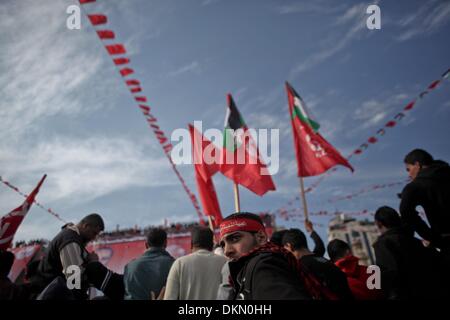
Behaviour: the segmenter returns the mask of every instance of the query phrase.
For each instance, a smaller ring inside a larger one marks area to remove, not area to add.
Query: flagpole
[[[209,226],[213,233],[214,233],[214,226],[212,221],[212,217],[210,215],[208,216]]]
[[[303,206],[304,211],[305,221],[308,221],[309,219],[307,204],[306,199],[304,187],[303,177],[300,176],[299,178],[300,180],[300,192],[302,200]]]
[[[234,190],[235,206],[235,210],[236,212],[240,212],[240,202],[239,191],[238,184],[236,183],[234,183]]]

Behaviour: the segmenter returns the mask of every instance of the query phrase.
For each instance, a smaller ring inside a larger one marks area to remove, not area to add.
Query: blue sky
[[[346,156],[449,68],[450,3],[446,1],[312,1],[136,0],[99,0],[95,3],[84,6],[89,13],[105,13],[109,19],[107,27],[115,32],[118,41],[126,45],[134,69],[160,125],[167,134],[196,120],[203,120],[203,128],[223,128],[227,93],[231,93],[250,128],[280,128],[280,170],[273,178],[278,190],[261,198],[241,188],[241,208],[248,211],[273,210],[283,205],[298,194],[298,182],[284,84],[287,79],[301,95],[320,124],[322,135]],[[68,220],[76,221],[87,213],[98,212],[104,216],[107,229],[162,223],[165,217],[171,222],[196,220],[196,213],[119,75],[91,26],[83,15],[81,30],[67,30],[65,9],[77,1],[27,0],[7,0],[0,3],[0,169],[0,175],[26,192],[32,189],[44,172],[49,175],[36,199]],[[352,200],[329,204],[327,200],[373,184],[397,181],[407,177],[402,162],[405,153],[416,147],[425,148],[437,158],[449,160],[450,89],[447,81],[441,87],[425,97],[410,114],[363,155],[351,159],[356,173],[341,169],[323,182],[308,198],[310,210],[348,211],[373,210],[382,205],[398,207],[397,188],[373,192]],[[34,206],[16,235],[16,240],[41,237],[50,238],[59,230],[60,221]],[[233,211],[233,190],[231,182],[218,174],[214,178],[223,214],[227,215]],[[4,215],[23,201],[21,197],[3,185],[0,189],[0,212]],[[381,9],[381,30],[367,30],[365,8],[377,2]],[[192,166],[184,165],[179,168],[192,190],[196,191]],[[315,218],[313,222],[327,225],[328,217]],[[278,225],[293,226],[297,224],[277,219]],[[307,186],[318,178],[306,178]],[[325,228],[317,228],[324,238]]]

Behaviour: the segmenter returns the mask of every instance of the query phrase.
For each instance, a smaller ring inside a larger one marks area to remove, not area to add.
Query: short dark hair
[[[250,219],[254,220],[258,222],[262,225],[264,226],[264,224],[260,216],[257,215],[252,213],[246,212],[238,212],[233,214],[232,214],[223,219],[222,221],[226,221],[238,218],[243,218]]]
[[[195,227],[191,232],[191,245],[199,248],[206,249],[210,251],[212,251],[214,243],[213,239],[214,235],[210,228],[204,227],[198,226],[200,227]]]
[[[422,149],[414,149],[405,156],[404,161],[405,164],[409,164],[413,165],[417,162],[418,162],[420,166],[428,166],[432,164],[434,160],[431,154],[430,154],[426,151]]]
[[[104,222],[102,218],[99,214],[95,213],[93,213],[84,217],[80,222],[80,224],[87,224],[94,227],[98,227],[103,231],[105,227],[104,226]]]
[[[158,228],[153,228],[148,231],[146,241],[149,247],[163,247],[167,239],[167,234],[165,230]]]
[[[271,235],[270,242],[279,246],[283,246],[282,240],[284,235],[288,230],[279,230],[275,232]]]
[[[327,246],[327,251],[331,261],[334,262],[346,256],[346,255],[349,251],[351,252],[350,246],[344,241],[343,241],[339,239],[335,239],[331,241],[330,241],[328,245]]]
[[[292,247],[293,250],[297,250],[305,248],[307,249],[308,248],[307,241],[305,234],[299,229],[294,228],[286,231],[283,236],[282,241],[283,246],[289,243]]]
[[[386,206],[381,206],[383,207],[378,208],[375,214],[374,219],[385,227],[389,229],[402,226],[401,225],[401,219],[399,215],[396,210],[390,207]]]
[[[4,277],[8,276],[14,262],[15,257],[13,253],[9,251],[4,250],[0,250],[0,277]]]

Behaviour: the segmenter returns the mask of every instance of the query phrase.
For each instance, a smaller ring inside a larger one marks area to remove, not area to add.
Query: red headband
[[[260,223],[252,219],[244,218],[235,218],[235,219],[223,221],[220,225],[220,239],[222,239],[226,234],[238,231],[256,232],[260,230],[264,230],[266,228]]]

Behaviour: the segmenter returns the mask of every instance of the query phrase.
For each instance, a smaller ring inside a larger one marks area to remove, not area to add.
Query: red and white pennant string
[[[64,223],[68,223],[63,219],[61,218],[59,214],[55,213],[51,208],[47,208],[35,200],[34,199],[34,204],[39,207],[45,211],[49,213],[56,218]],[[22,192],[16,187],[9,182],[4,180],[3,179],[0,175],[0,182],[2,183],[13,190],[21,195],[25,198],[29,197],[28,196],[28,195]]]
[[[105,44],[104,41],[110,41],[115,39],[115,34],[112,30],[102,29],[96,29],[108,22],[107,16],[100,14],[86,14],[89,20],[96,31],[99,38],[103,42],[108,53],[112,58],[113,63],[117,67],[120,74],[123,79],[126,86],[133,97],[138,107],[141,111],[163,150],[173,169],[194,207],[198,215],[200,221],[203,225],[202,212],[195,195],[187,185],[171,158],[170,153],[173,147],[163,130],[159,126],[157,118],[152,113],[152,108],[149,106],[147,97],[142,94],[143,89],[139,80],[128,78],[135,73],[133,69],[126,66],[130,64],[130,59],[123,55],[127,54],[125,46],[117,43],[111,44]],[[81,5],[96,2],[95,0],[79,0]]]

